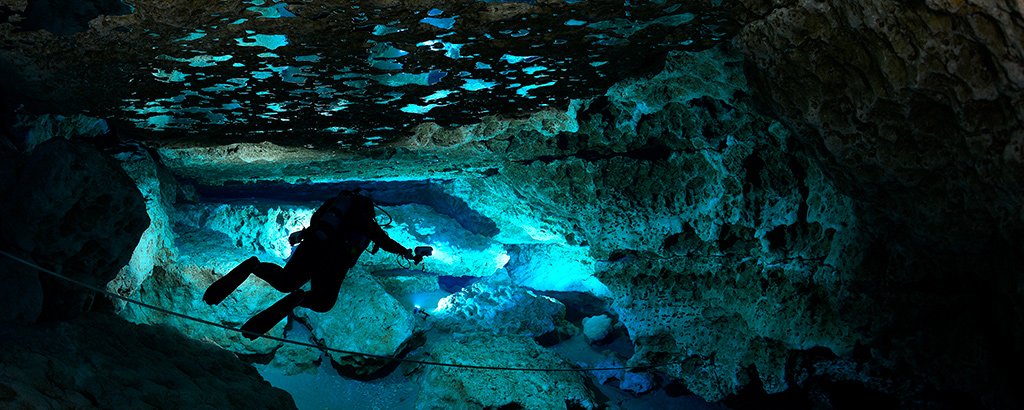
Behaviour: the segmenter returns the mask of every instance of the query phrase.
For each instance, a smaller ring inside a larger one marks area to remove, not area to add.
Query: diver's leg
[[[248,277],[257,267],[261,265],[257,257],[254,256],[241,263],[230,271],[230,272],[213,283],[206,291],[203,296],[203,300],[210,305],[215,305],[220,303],[244,282]]]
[[[347,275],[348,270],[351,268],[351,264],[345,264],[343,268],[326,269],[316,271],[312,276],[310,290],[307,294],[305,299],[300,306],[322,313],[331,310],[338,299],[340,287]]]
[[[245,337],[251,340],[255,340],[273,328],[278,323],[285,318],[290,312],[302,302],[305,297],[305,291],[299,290],[289,294],[277,302],[267,309],[261,312],[246,322],[241,328]]]
[[[298,289],[309,280],[309,275],[303,273],[308,270],[301,269],[301,266],[289,261],[284,268],[272,263],[260,263],[253,272],[256,276],[265,281],[277,290],[281,292],[291,292]]]
[[[314,261],[322,254],[326,253],[322,248],[310,243],[303,243],[297,247],[283,268],[275,264],[269,263],[261,263],[254,271],[257,277],[262,279],[281,292],[293,292],[310,280],[311,268],[315,267]]]

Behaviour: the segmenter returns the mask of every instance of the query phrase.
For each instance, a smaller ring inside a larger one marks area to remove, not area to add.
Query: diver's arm
[[[388,236],[386,232],[374,221],[370,221],[366,227],[366,234],[374,243],[382,249],[388,252],[406,257],[411,259],[413,256],[411,250],[403,246]]]

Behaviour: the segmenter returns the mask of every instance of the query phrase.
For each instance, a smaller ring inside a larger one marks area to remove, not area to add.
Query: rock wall
[[[735,41],[748,59],[753,87],[767,104],[797,130],[798,139],[816,149],[816,156],[843,192],[855,198],[871,212],[879,227],[908,237],[902,241],[954,251],[978,250],[993,233],[1020,235],[1023,200],[1016,189],[1024,185],[1024,20],[1020,2],[962,1],[931,0],[907,3],[889,0],[821,4],[809,1],[743,2],[748,22]]]
[[[850,293],[865,250],[853,202],[833,187],[828,176],[783,125],[758,113],[746,87],[742,58],[726,48],[701,53],[671,55],[663,71],[652,77],[621,82],[598,100],[575,103],[567,112],[546,111],[521,120],[487,122],[455,130],[426,128],[388,153],[370,153],[364,158],[327,161],[327,155],[290,149],[268,154],[282,163],[253,162],[259,169],[234,165],[242,153],[217,159],[216,149],[169,149],[171,166],[214,185],[251,173],[259,180],[301,181],[303,174],[325,179],[393,181],[400,178],[433,177],[445,179],[443,189],[500,227],[493,240],[509,249],[507,272],[517,284],[545,290],[584,291],[609,298],[637,348],[632,364],[687,360],[688,366],[667,369],[703,398],[718,400],[756,383],[775,393],[792,387],[788,357],[816,346],[847,356],[855,345],[870,338],[850,330],[869,319],[855,307],[858,299]],[[242,151],[247,155],[273,148],[265,144]],[[417,238],[430,236],[422,227],[408,230]],[[326,158],[300,166],[301,158]]]
[[[115,162],[90,145],[58,138],[38,144],[32,151],[19,154],[13,153],[4,165],[10,178],[3,197],[18,199],[4,201],[0,219],[4,249],[21,254],[47,267],[94,286],[101,287],[116,276],[117,272],[130,258],[132,249],[149,222],[146,216],[142,197],[132,181]],[[40,277],[44,297],[41,315],[45,318],[69,317],[88,309],[94,297],[91,293],[50,277]]]
[[[174,329],[132,325],[108,312],[91,312],[110,309],[95,293],[44,274],[4,257],[0,269],[3,273],[3,312],[0,328],[0,408],[136,407],[146,404],[153,407],[235,407],[268,406],[276,408],[294,408],[289,395],[264,383],[252,368],[241,363],[230,354],[186,338]],[[138,187],[106,150],[101,151],[64,128],[79,126],[78,122],[54,125],[51,130],[65,130],[59,139],[36,134],[25,147],[31,151],[19,152],[6,137],[0,141],[3,204],[0,215],[2,249],[88,285],[101,287],[114,278],[130,258],[149,222],[146,216],[146,206]]]
[[[175,257],[174,234],[171,227],[178,186],[176,181],[166,168],[159,164],[153,156],[141,146],[126,146],[115,156],[125,171],[134,181],[145,201],[146,210],[151,222],[142,235],[132,254],[131,258],[115,278],[106,284],[106,289],[123,296],[132,296],[152,273],[155,266],[164,265]],[[125,302],[118,300],[113,300],[119,310]]]
[[[415,326],[413,313],[390,295],[369,275],[360,269],[355,268],[347,276],[338,297],[338,304],[327,313],[318,313],[304,308],[296,309],[296,316],[309,326],[314,339],[323,346],[356,352],[387,356],[391,356],[403,351],[411,342]],[[386,362],[363,356],[328,352],[334,363],[350,374],[367,375],[381,369]]]
[[[735,42],[747,58],[747,69],[755,95],[797,132],[794,137],[814,152],[812,156],[839,191],[855,200],[863,226],[872,239],[865,241],[869,255],[857,274],[866,284],[857,291],[880,314],[868,333],[887,348],[871,351],[869,360],[886,368],[913,369],[908,377],[951,395],[963,394],[977,405],[1001,407],[1021,399],[1012,392],[1021,379],[1012,365],[1023,358],[1024,277],[1019,268],[1024,261],[1024,198],[1020,194],[1024,185],[1024,23],[1021,2],[872,0],[863,2],[740,1],[737,10],[746,21]],[[903,397],[914,389],[898,382]]]
[[[89,314],[79,320],[26,327],[0,326],[0,346],[5,352],[0,358],[0,406],[7,408],[137,408],[144,406],[155,408],[295,408],[290,396],[261,379],[254,368],[240,361],[230,353],[182,336],[172,328],[129,324],[110,314]]]

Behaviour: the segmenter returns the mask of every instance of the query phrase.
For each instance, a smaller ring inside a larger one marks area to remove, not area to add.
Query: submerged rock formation
[[[314,312],[304,308],[296,309],[296,316],[309,327],[314,339],[325,347],[382,356],[395,356],[405,349],[412,338],[415,324],[412,313],[393,298],[370,276],[360,270],[352,270],[343,283],[338,298],[338,304],[327,313]],[[390,363],[365,356],[328,352],[335,365],[341,367],[346,373],[360,375],[371,374]]]
[[[536,294],[528,289],[495,281],[479,282],[442,299],[433,313],[436,325],[451,333],[492,333],[496,335],[508,335],[536,337],[555,331],[564,326],[565,318],[565,306],[560,302],[552,298]]]
[[[1024,7],[1018,2],[952,1],[905,2],[874,0],[825,4],[800,1],[744,2],[747,23],[735,41],[746,57],[753,88],[765,105],[796,131],[793,138],[812,150],[812,156],[837,189],[855,201],[862,228],[870,237],[862,242],[867,255],[857,274],[862,284],[854,288],[866,313],[874,311],[869,330],[858,332],[872,339],[858,363],[870,363],[872,368],[905,369],[906,378],[883,389],[903,397],[928,395],[927,389],[908,386],[907,380],[915,380],[956,398],[998,408],[1021,399],[1009,391],[1022,380],[1011,364],[1024,358],[1024,332],[1020,320],[1024,298],[1021,270],[1024,238],[1024,198],[1019,194],[1024,183],[1024,40]],[[849,370],[858,365],[831,369],[837,379],[858,378]]]
[[[19,154],[12,152],[3,166],[10,177],[5,184],[4,197],[13,199],[4,203],[0,218],[0,242],[8,252],[27,255],[49,268],[96,287],[101,287],[115,277],[131,256],[131,251],[149,222],[144,210],[143,199],[135,185],[114,161],[89,144],[55,137],[39,144],[30,151]],[[44,295],[41,315],[47,318],[70,317],[88,309],[95,296],[90,292],[49,277],[40,277]]]
[[[599,407],[593,394],[586,386],[583,378],[576,372],[525,372],[491,371],[444,367],[425,367],[417,376],[421,385],[420,395],[417,399],[417,408],[428,409],[458,407],[481,408],[500,408],[504,407],[529,409],[580,408],[592,409]],[[446,363],[467,364],[483,366],[546,368],[562,368],[568,365],[564,360],[537,345],[531,338],[519,336],[495,336],[491,334],[471,334],[434,341],[426,346],[431,357]]]
[[[186,407],[193,406],[232,407],[266,406],[277,408],[294,408],[290,397],[261,380],[253,368],[238,361],[232,354],[183,336],[177,329],[134,325],[110,313],[109,306],[94,292],[4,256],[0,267],[5,308],[0,325],[0,406],[7,408],[129,407]],[[95,148],[92,141],[76,140],[81,135],[70,132],[71,141],[46,135],[33,136],[28,152],[20,152],[6,142],[0,145],[4,158],[0,170],[3,174],[3,197],[19,199],[2,203],[0,249],[89,286],[102,289],[128,262],[147,225],[146,207],[137,186],[110,155],[110,151]],[[166,242],[156,239],[148,250],[147,256],[167,250]],[[143,275],[130,275],[130,279],[142,280]],[[151,209],[160,198],[149,201]]]
[[[136,408],[143,406],[158,408],[295,408],[290,396],[261,379],[254,368],[240,361],[232,354],[202,342],[182,337],[174,328],[130,324],[115,316],[106,314],[88,314],[78,320],[26,326],[0,325],[0,348],[5,352],[0,357],[0,406],[8,408]]]
[[[1009,188],[1024,185],[1024,126],[1024,24],[1021,19],[1022,7],[1020,3],[976,1],[924,1],[909,4],[888,0],[815,6],[805,1],[748,2],[750,21],[734,41],[748,58],[752,82],[761,99],[798,131],[794,137],[810,147],[838,186],[868,211],[875,229],[902,235],[896,238],[908,245],[922,244],[954,252],[977,251],[991,235],[1019,235],[1021,196]]]
[[[174,211],[178,187],[173,175],[164,167],[160,165],[154,157],[141,146],[126,146],[116,156],[125,172],[132,178],[143,196],[150,222],[139,241],[127,265],[123,267],[117,276],[105,285],[108,290],[126,297],[134,295],[142,283],[152,274],[154,267],[165,265],[175,258],[174,234],[172,230],[172,219],[171,215]],[[114,303],[120,308],[125,302],[116,299]]]

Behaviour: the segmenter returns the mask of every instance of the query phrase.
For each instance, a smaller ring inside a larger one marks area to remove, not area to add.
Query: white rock
[[[590,342],[598,342],[608,337],[612,330],[612,319],[606,315],[600,315],[584,318],[582,322],[584,334]]]

